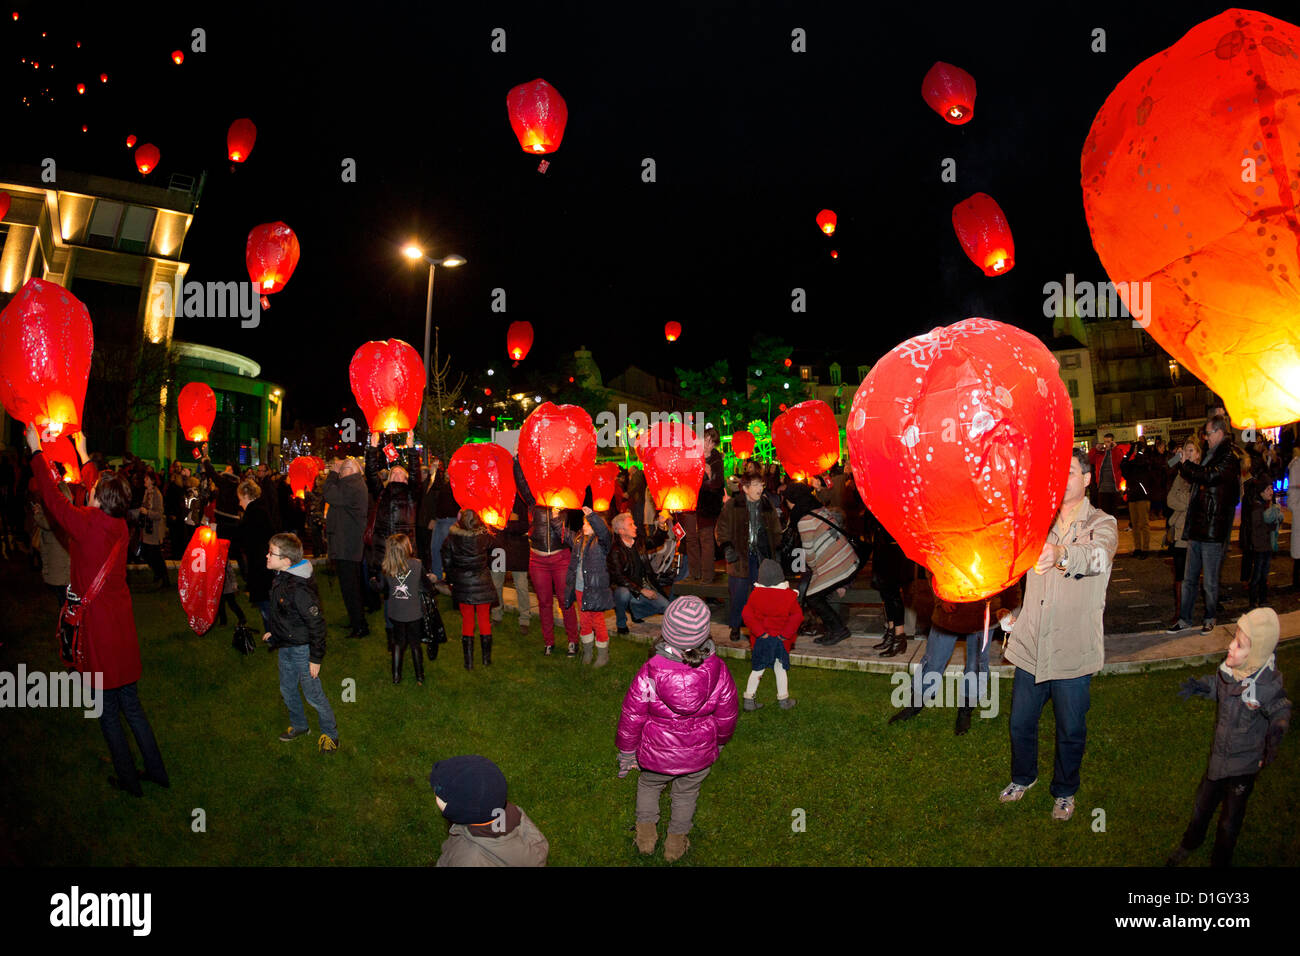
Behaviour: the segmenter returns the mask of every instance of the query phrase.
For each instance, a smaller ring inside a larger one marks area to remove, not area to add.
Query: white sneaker
[[[1075,809],[1075,800],[1074,796],[1056,798],[1053,809],[1051,814],[1053,819],[1061,821],[1069,820],[1073,816]]]
[[[1027,785],[1020,785],[1013,782],[1008,784],[1006,788],[1002,791],[999,797],[999,801],[1004,803],[1018,801],[1022,799],[1026,791],[1036,784],[1036,780]]]

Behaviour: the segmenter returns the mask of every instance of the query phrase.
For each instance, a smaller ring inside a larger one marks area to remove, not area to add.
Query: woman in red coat
[[[101,590],[84,609],[80,631],[80,646],[74,666],[94,687],[102,702],[100,726],[113,759],[116,776],[108,778],[113,786],[141,797],[140,779],[149,780],[167,788],[169,780],[151,728],[138,698],[137,683],[141,673],[141,659],[126,571],[129,531],[124,519],[130,505],[130,488],[118,475],[101,475],[90,492],[87,507],[77,507],[65,499],[58,491],[41,448],[38,431],[30,424],[26,432],[37,489],[48,517],[66,532],[71,563],[70,591],[84,597],[107,562],[109,566]],[[146,764],[144,774],[138,773],[120,719],[124,714]],[[81,460],[86,461],[84,439],[79,433],[74,437]]]

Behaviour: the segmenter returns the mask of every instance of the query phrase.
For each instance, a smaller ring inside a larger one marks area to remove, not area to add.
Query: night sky
[[[865,364],[907,337],[975,314],[1050,335],[1042,288],[1047,281],[1106,278],[1091,247],[1081,201],[1078,156],[1105,95],[1134,67],[1225,7],[1221,3],[1102,3],[966,4],[654,3],[626,5],[549,3],[505,7],[476,4],[97,5],[77,14],[67,4],[19,3],[0,22],[5,160],[35,165],[53,155],[61,168],[138,180],[126,134],[160,146],[163,159],[147,182],[164,187],[172,173],[209,176],[184,252],[191,280],[245,281],[245,236],[256,224],[283,219],[300,237],[302,262],[257,329],[241,329],[238,320],[178,319],[175,337],[231,349],[260,361],[265,376],[286,386],[286,422],[325,423],[350,399],[346,365],[362,341],[395,336],[422,348],[426,270],[401,258],[400,245],[419,237],[434,256],[460,252],[470,264],[439,272],[433,309],[445,352],[481,386],[485,367],[505,368],[504,331],[511,320],[531,320],[538,338],[522,370],[544,378],[581,343],[591,348],[607,379],[631,362],[670,376],[672,366],[702,367],[722,355],[741,366],[754,331],[783,335],[801,360]],[[1016,268],[1003,277],[988,279],[963,255],[951,228],[951,206],[980,190],[998,199],[1016,235]],[[566,98],[570,114],[564,140],[544,175],[518,145],[505,114],[509,88],[542,76]],[[964,67],[979,83],[974,120],[951,127],[921,101],[920,80],[936,59]],[[258,140],[249,161],[232,173],[224,148],[227,126],[244,115],[258,124]],[[823,206],[838,212],[839,230],[828,240],[813,223]],[[661,327],[672,318],[685,327],[677,344],[666,344]],[[793,287],[807,290],[808,314],[789,311]],[[807,30],[807,54],[789,51],[794,27]],[[940,162],[957,159],[957,183],[940,182]],[[190,52],[192,28],[206,29],[207,53]],[[343,158],[357,159],[358,182],[341,182]],[[1095,27],[1107,31],[1107,53],[1089,52]],[[507,53],[490,52],[494,27],[506,29]],[[508,313],[491,312],[491,292],[506,289]],[[655,159],[658,182],[642,183],[641,160]],[[1285,18],[1294,5],[1268,2],[1259,9]]]

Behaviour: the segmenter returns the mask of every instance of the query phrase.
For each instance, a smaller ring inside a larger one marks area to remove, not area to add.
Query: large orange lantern
[[[85,305],[60,285],[31,277],[0,314],[0,397],[10,415],[21,422],[35,423],[49,437],[77,431],[80,427],[94,341],[91,319]]]
[[[1234,8],[1197,25],[1171,47],[1147,59],[1122,80],[1100,108],[1084,145],[1081,164],[1084,208],[1096,253],[1133,319],[1178,361],[1223,398],[1234,423],[1268,428],[1300,419],[1300,215],[1297,211],[1300,175],[1300,27],[1258,12]]]
[[[595,430],[590,416],[581,406],[544,402],[529,415],[521,427],[518,439],[518,459],[529,489],[538,503],[553,507],[580,508],[591,480],[597,452]]]
[[[135,153],[135,161],[140,174],[146,175],[156,168],[160,160],[160,149],[151,143],[146,143],[138,148]]]
[[[556,151],[561,143],[567,121],[567,105],[558,91],[543,79],[539,78],[512,88],[507,95],[507,107],[510,124],[523,150],[530,153],[550,153]]]
[[[976,193],[954,207],[952,215],[953,227],[964,251],[974,264],[990,277],[1004,274],[1014,268],[1014,243],[1008,222],[998,203],[986,193]]]
[[[742,460],[750,458],[754,454],[756,442],[755,437],[751,432],[744,430],[733,434],[731,440],[731,449],[733,454]]]
[[[771,424],[773,448],[776,456],[790,477],[799,482],[824,473],[840,460],[839,426],[829,405],[823,401],[814,399],[799,403],[782,412]]]
[[[248,118],[241,118],[234,121],[228,129],[227,140],[229,159],[233,162],[241,163],[246,161],[255,143],[257,132],[256,126]]]
[[[180,561],[178,572],[178,590],[182,606],[186,613],[189,625],[197,635],[203,635],[212,627],[222,595],[230,544],[228,540],[218,538],[213,528],[204,526],[196,529]]]
[[[463,445],[451,456],[447,466],[447,475],[454,498],[460,507],[475,510],[485,524],[497,530],[504,529],[512,509],[516,493],[513,459],[509,451],[496,443],[475,443]]]
[[[10,209],[11,201],[11,197],[6,191],[0,190],[0,222],[4,219]]]
[[[676,321],[668,321],[664,327],[664,331],[667,341],[672,342],[676,341],[681,336],[682,327],[680,323]]]
[[[827,209],[823,209],[817,215],[816,220],[818,227],[825,235],[830,236],[834,234],[837,224],[837,217],[834,211]]]
[[[507,331],[507,351],[510,358],[515,361],[519,361],[525,358],[532,346],[534,339],[534,332],[530,323],[526,321],[517,321],[511,323]]]
[[[305,493],[313,488],[318,474],[324,467],[324,463],[319,457],[311,456],[299,456],[291,460],[288,471],[288,479],[291,491],[294,496],[301,499],[305,497]]]
[[[592,506],[593,510],[604,512],[609,510],[613,501],[619,466],[616,461],[602,462],[595,466],[590,484],[592,495]]]
[[[182,432],[190,442],[203,442],[208,440],[215,417],[217,408],[215,395],[211,387],[202,382],[190,382],[183,387],[178,396],[178,414]]]
[[[42,443],[42,450],[48,463],[58,462],[64,465],[64,474],[62,480],[67,483],[78,483],[81,479],[81,472],[79,459],[71,439],[66,434],[60,436],[51,443]]]
[[[371,430],[380,433],[403,432],[414,429],[420,412],[426,380],[425,369],[420,355],[407,343],[398,338],[385,341],[371,341],[362,345],[353,356],[349,368],[349,378],[353,394],[364,415]]]
[[[676,421],[659,421],[638,434],[635,441],[635,451],[644,471],[648,489],[652,495],[656,510],[675,512],[690,512],[695,510],[699,491],[706,472],[706,460],[702,443],[690,427]]]
[[[974,78],[966,71],[951,64],[939,61],[932,66],[923,79],[921,92],[926,103],[949,123],[955,125],[965,125],[973,116],[973,106],[976,96],[976,86]]]
[[[251,280],[262,294],[261,303],[263,308],[269,307],[266,296],[282,290],[291,277],[299,261],[301,247],[292,229],[282,221],[257,225],[249,233],[246,244],[246,267]]]
[[[1040,340],[1025,331],[987,319],[971,318],[908,340],[891,350],[873,367],[854,398],[846,429],[851,463],[863,501],[910,557],[933,572],[936,592],[945,601],[969,602],[989,597],[1014,584],[1036,562],[1063,497],[1073,442],[1073,410],[1055,359]]]

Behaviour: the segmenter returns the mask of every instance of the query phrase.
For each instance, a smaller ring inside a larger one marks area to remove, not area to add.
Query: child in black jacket
[[[317,587],[312,577],[312,564],[303,559],[302,543],[295,534],[276,534],[270,540],[265,566],[275,573],[270,596],[270,630],[262,638],[278,651],[281,695],[291,716],[291,726],[278,738],[286,743],[309,733],[305,711],[298,693],[299,688],[318,714],[322,732],[317,742],[321,753],[332,754],[338,750],[339,737],[334,714],[321,685],[319,675],[326,647],[326,630]]]

